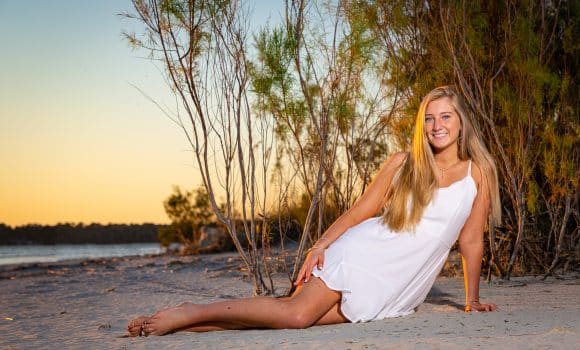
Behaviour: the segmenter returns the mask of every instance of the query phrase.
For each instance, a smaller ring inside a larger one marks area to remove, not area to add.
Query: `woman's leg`
[[[209,322],[202,324],[198,324],[194,326],[180,329],[177,331],[201,332],[231,330],[249,329],[252,327],[245,327],[238,324],[227,323],[223,322]],[[323,316],[313,324],[316,325],[324,325],[344,323],[349,321],[340,311],[340,303],[337,303]]]
[[[170,331],[173,332],[181,331],[200,332],[218,331],[229,330],[234,330],[245,329],[242,326],[234,324],[222,322],[208,322],[206,323],[201,323],[191,327],[187,327]],[[142,325],[152,316],[139,316],[130,322],[127,328],[130,336],[137,336],[142,335]]]
[[[345,322],[346,320],[338,310],[338,304],[340,300],[340,293],[329,289],[319,278],[313,278],[291,297],[278,299],[267,297],[258,297],[219,302],[203,305],[185,303],[177,307],[160,311],[141,323],[144,334],[160,335],[179,330],[203,331],[225,329],[264,328],[304,328],[319,322],[323,324]],[[129,324],[137,325],[137,319]]]

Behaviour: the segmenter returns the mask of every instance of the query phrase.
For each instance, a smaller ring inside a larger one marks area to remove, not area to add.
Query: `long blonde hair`
[[[447,96],[460,118],[461,126],[458,141],[458,157],[462,160],[472,159],[479,167],[483,175],[482,180],[486,182],[491,202],[490,219],[495,224],[499,224],[501,220],[501,210],[497,172],[494,160],[486,148],[479,134],[472,124],[463,99],[451,86],[443,86],[434,89],[423,98],[417,114],[414,133],[410,152],[393,179],[390,187],[387,193],[383,217],[383,221],[396,231],[407,230],[413,230],[420,220],[426,207],[431,201],[438,186],[437,175],[437,168],[432,149],[428,141],[424,128],[426,108],[430,102]]]

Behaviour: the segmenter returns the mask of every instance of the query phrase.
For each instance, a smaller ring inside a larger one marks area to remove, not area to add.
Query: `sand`
[[[304,330],[258,330],[203,333],[179,333],[161,337],[123,338],[128,320],[136,315],[153,313],[159,307],[174,305],[186,301],[204,303],[231,298],[250,296],[253,290],[251,282],[240,269],[241,264],[234,253],[190,257],[167,256],[106,259],[55,263],[0,266],[0,349],[308,349],[454,349],[477,348],[526,349],[580,349],[580,274],[570,274],[562,278],[551,277],[544,281],[537,277],[523,277],[505,281],[482,282],[481,289],[482,300],[496,302],[502,310],[492,313],[464,313],[462,309],[463,291],[461,279],[444,277],[438,279],[425,303],[419,307],[416,313],[405,317],[365,323],[314,327]],[[282,289],[289,286],[282,275],[277,277],[278,284]]]

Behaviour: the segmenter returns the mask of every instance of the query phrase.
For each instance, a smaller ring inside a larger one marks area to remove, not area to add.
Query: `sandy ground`
[[[123,338],[128,319],[136,315],[153,313],[157,308],[187,301],[202,303],[252,295],[252,282],[244,277],[234,253],[194,257],[167,256],[111,259],[43,264],[0,266],[0,349],[314,349],[463,349],[467,348],[536,349],[580,349],[580,275],[576,274],[557,279],[551,277],[545,281],[535,277],[515,278],[509,281],[482,282],[481,299],[496,302],[502,310],[494,313],[462,313],[462,281],[457,278],[439,278],[425,303],[412,316],[365,323],[315,327],[304,330],[259,330],[204,333],[180,333],[161,337]],[[281,278],[278,285],[288,287]]]

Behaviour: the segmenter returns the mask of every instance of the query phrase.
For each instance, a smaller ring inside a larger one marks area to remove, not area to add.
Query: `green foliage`
[[[171,225],[159,228],[159,239],[162,245],[166,246],[174,242],[178,242],[190,246],[197,246],[199,243],[199,230],[203,225],[208,224],[213,216],[208,196],[204,187],[200,187],[192,191],[183,192],[179,187],[175,186],[171,195],[163,203],[165,211],[171,221]]]
[[[522,259],[516,269],[522,272],[547,271],[553,258],[558,254],[548,242],[557,242],[556,234],[563,226],[568,235],[576,235],[566,242],[578,241],[578,231],[562,219],[577,220],[578,203],[572,201],[572,208],[566,206],[578,191],[579,158],[578,87],[578,2],[516,1],[498,2],[454,0],[448,1],[356,1],[352,4],[367,14],[369,25],[381,40],[386,52],[383,66],[389,76],[383,81],[388,88],[403,87],[409,92],[405,105],[393,123],[393,128],[401,133],[398,144],[405,144],[421,97],[435,86],[456,83],[478,100],[468,100],[483,130],[486,143],[498,158],[505,210],[505,233],[498,236],[501,241],[498,261],[508,262],[513,252]],[[521,235],[527,241],[519,254],[514,240]],[[553,222],[549,231],[545,233],[545,221]],[[517,232],[518,222],[524,222],[523,232]],[[573,263],[578,263],[578,255],[570,254]],[[574,250],[573,242],[561,248]],[[485,117],[492,117],[493,124],[485,123]],[[503,152],[506,156],[506,164],[498,156]],[[576,212],[576,219],[570,219],[570,212]],[[527,256],[544,257],[543,261]]]
[[[276,135],[276,173],[280,178],[280,189],[298,184],[298,199],[287,205],[287,213],[276,213],[288,222],[304,222],[313,194],[317,167],[324,163],[323,220],[325,225],[354,201],[380,163],[393,148],[404,149],[408,147],[416,112],[422,97],[435,86],[455,84],[471,97],[468,103],[487,145],[498,161],[505,219],[496,239],[500,264],[506,265],[512,256],[518,258],[516,269],[521,272],[550,272],[549,264],[560,256],[568,256],[568,266],[577,266],[578,206],[577,196],[579,184],[578,62],[580,58],[578,1],[513,0],[500,2],[477,0],[355,0],[343,2],[312,2],[304,15],[301,33],[290,21],[281,27],[263,29],[253,36],[256,56],[243,63],[249,68],[252,112],[258,118],[272,118]],[[162,0],[159,7],[163,15],[158,29],[153,21],[144,21],[164,34],[169,25],[192,41],[183,48],[182,56],[195,61],[212,43],[208,20],[233,21],[223,9],[239,5],[233,1],[206,1]],[[163,205],[173,224],[162,233],[165,241],[180,240],[194,245],[198,224],[209,218],[208,199],[200,192],[181,192],[177,187]],[[149,30],[145,40],[129,37],[131,44],[149,47],[147,40],[156,41],[155,30]],[[178,84],[198,74],[199,65],[193,64],[191,70],[179,76]],[[168,67],[180,73],[178,62],[170,61]],[[326,153],[321,155],[321,145],[326,141]],[[566,239],[559,239],[558,232],[564,232]]]
[[[46,225],[30,224],[13,227],[0,223],[0,245],[24,245],[37,244],[44,245],[67,244],[121,244],[146,242],[157,243],[157,233],[159,226],[152,224],[101,224],[93,223],[89,224],[77,223],[60,223],[50,226]]]

